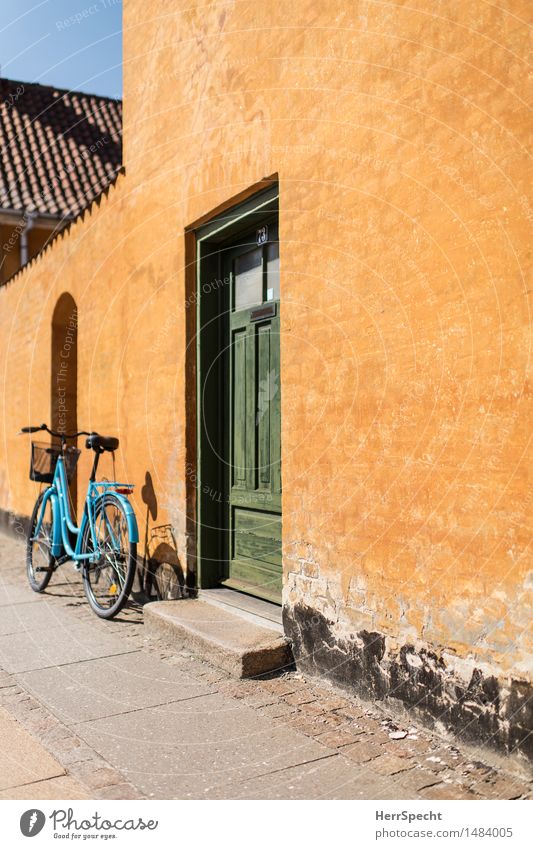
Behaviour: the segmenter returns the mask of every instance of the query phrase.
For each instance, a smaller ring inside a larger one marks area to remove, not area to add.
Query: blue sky
[[[120,0],[1,0],[0,33],[0,76],[8,78],[122,98],[122,5]]]

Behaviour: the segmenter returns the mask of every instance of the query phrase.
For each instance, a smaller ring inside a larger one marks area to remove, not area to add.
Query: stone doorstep
[[[185,649],[238,678],[247,678],[275,671],[282,671],[293,663],[289,640],[274,631],[251,622],[232,611],[213,605],[201,600],[182,599],[174,601],[152,602],[144,606],[144,629],[148,637],[165,641],[174,648]]]

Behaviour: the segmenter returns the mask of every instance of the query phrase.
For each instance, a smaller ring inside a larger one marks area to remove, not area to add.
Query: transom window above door
[[[233,310],[237,311],[267,302],[279,300],[280,294],[279,255],[279,244],[276,240],[241,254],[233,260]]]

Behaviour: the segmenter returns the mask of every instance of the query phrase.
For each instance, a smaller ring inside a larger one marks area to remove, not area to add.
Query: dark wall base
[[[407,644],[393,650],[382,633],[362,631],[338,636],[324,616],[305,604],[283,607],[283,619],[286,636],[291,640],[297,667],[307,675],[324,677],[346,691],[355,692],[363,698],[397,700],[404,706],[415,711],[418,718],[433,726],[439,723],[460,738],[468,742],[488,746],[507,754],[519,752],[533,762],[533,687],[525,681],[510,679],[503,681],[474,669],[468,683],[448,668],[440,654]]]

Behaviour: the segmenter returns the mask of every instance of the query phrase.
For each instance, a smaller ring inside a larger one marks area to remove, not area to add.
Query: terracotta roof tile
[[[121,135],[122,117],[122,102],[117,100],[45,86],[0,78],[0,208],[21,209],[59,216],[76,216],[112,183],[121,167],[122,155]]]

